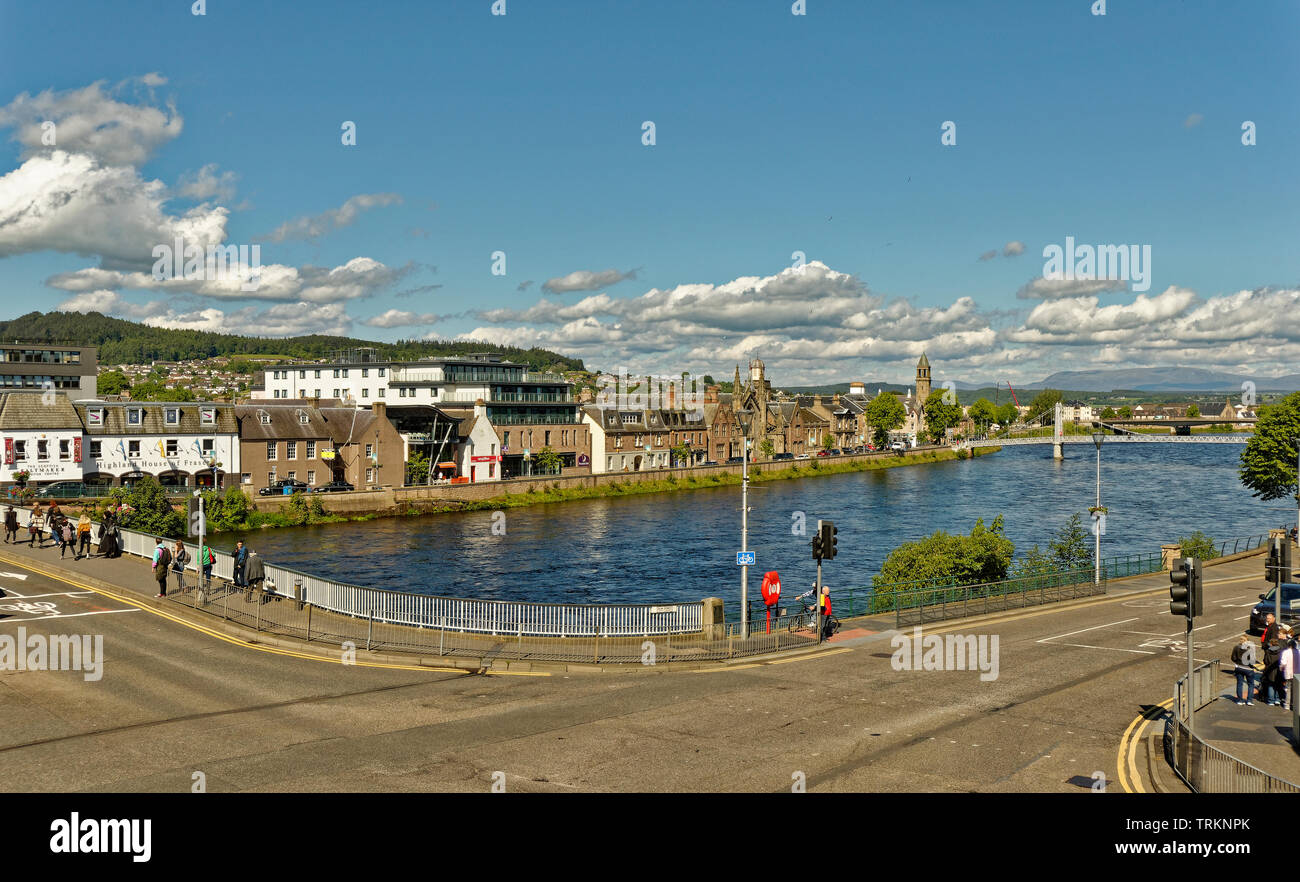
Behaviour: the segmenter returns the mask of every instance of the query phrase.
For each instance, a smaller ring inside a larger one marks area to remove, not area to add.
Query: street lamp
[[[1093,530],[1095,537],[1095,563],[1094,584],[1101,584],[1100,549],[1101,521],[1098,516],[1104,516],[1100,503],[1100,449],[1105,437],[1103,432],[1094,432],[1091,437],[1096,448],[1096,501],[1093,513]]]

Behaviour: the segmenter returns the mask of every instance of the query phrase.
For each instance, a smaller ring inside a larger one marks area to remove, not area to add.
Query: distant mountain
[[[1168,367],[1120,369],[1056,372],[1039,383],[1027,384],[1027,388],[1065,388],[1083,391],[1108,392],[1114,390],[1213,392],[1241,392],[1243,382],[1254,382],[1258,392],[1287,392],[1300,391],[1300,374],[1269,377],[1231,374],[1199,368],[1181,367]]]
[[[316,335],[278,338],[159,328],[91,312],[33,312],[9,321],[0,321],[0,341],[55,342],[99,347],[99,364],[149,363],[155,361],[178,361],[241,355],[279,356],[285,359],[319,359],[337,350],[365,347],[375,347],[380,358],[402,360],[436,356],[462,356],[472,353],[493,352],[538,371],[584,370],[584,361],[539,348],[527,349],[481,342],[412,340],[384,343],[348,337]]]

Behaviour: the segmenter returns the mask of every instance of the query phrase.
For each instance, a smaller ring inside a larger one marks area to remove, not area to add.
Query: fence
[[[1191,682],[1186,675],[1176,682],[1173,713],[1166,718],[1163,739],[1165,756],[1181,779],[1196,793],[1300,793],[1300,787],[1240,760],[1204,741],[1190,729],[1188,723],[1196,711],[1218,698],[1215,682],[1221,660],[1216,659],[1193,668]]]

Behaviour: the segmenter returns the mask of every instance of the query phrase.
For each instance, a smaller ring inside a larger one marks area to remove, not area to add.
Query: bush
[[[1217,553],[1217,548],[1213,539],[1197,529],[1189,536],[1178,539],[1181,556],[1195,558],[1203,561],[1214,558]]]
[[[118,520],[121,527],[169,538],[182,538],[186,532],[185,516],[175,510],[155,477],[146,474],[134,487],[128,489],[119,487],[112,491],[105,504],[105,509],[114,508],[117,512]]]
[[[938,531],[919,541],[904,543],[889,554],[872,584],[878,594],[893,593],[896,583],[911,582],[939,585],[968,585],[1005,580],[1014,551],[1014,544],[1003,535],[1004,527],[1003,517],[999,514],[988,528],[981,519],[977,520],[969,536]]]

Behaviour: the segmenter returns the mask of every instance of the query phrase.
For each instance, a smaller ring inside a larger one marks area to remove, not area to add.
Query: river
[[[571,603],[680,601],[718,595],[729,602],[739,597],[740,487],[728,487],[549,504],[505,510],[505,535],[493,534],[493,512],[483,511],[298,528],[266,529],[242,536],[271,562],[354,584],[453,596]],[[758,555],[749,583],[755,596],[763,571],[778,570],[787,589],[808,587],[816,575],[808,543],[818,518],[832,518],[838,527],[838,557],[824,565],[824,581],[836,587],[866,586],[891,548],[935,531],[968,532],[976,519],[1004,515],[1006,534],[1020,551],[1046,543],[1074,511],[1086,515],[1094,500],[1095,452],[1091,445],[1067,445],[1065,461],[1052,461],[1049,445],[1010,447],[977,459],[751,485],[750,546]],[[1260,534],[1272,526],[1295,524],[1295,509],[1285,500],[1261,503],[1241,485],[1237,473],[1241,445],[1176,444],[1114,444],[1102,447],[1102,503],[1110,508],[1101,556],[1158,551],[1160,544],[1201,529],[1217,541]],[[791,534],[797,511],[806,517],[807,536]],[[235,537],[222,534],[217,545],[232,546]]]

